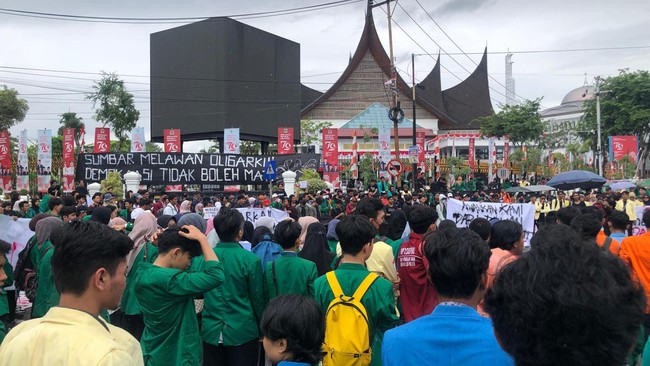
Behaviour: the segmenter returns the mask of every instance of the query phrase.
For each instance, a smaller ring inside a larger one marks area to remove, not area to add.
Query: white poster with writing
[[[646,233],[647,230],[642,220],[643,214],[646,208],[645,206],[641,206],[635,208],[637,218],[633,225],[633,234],[634,236],[638,235],[642,235]]]
[[[512,204],[475,202],[469,201],[462,201],[450,198],[447,202],[447,219],[454,221],[458,227],[468,227],[471,221],[480,217],[489,220],[495,219],[504,220],[512,220],[520,223],[525,231],[526,241],[528,244],[534,233],[534,205],[530,204],[522,204],[518,203]]]
[[[240,154],[240,132],[239,128],[230,128],[228,129],[224,129],[224,147],[223,152],[226,154]]]
[[[389,178],[386,167],[388,163],[392,158],[391,154],[390,145],[390,129],[383,129],[378,132],[379,152],[379,168],[380,174]]]

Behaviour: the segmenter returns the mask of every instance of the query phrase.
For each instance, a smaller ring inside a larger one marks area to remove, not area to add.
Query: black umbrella
[[[586,190],[602,187],[605,183],[606,179],[592,172],[579,170],[574,170],[572,171],[564,172],[557,175],[548,181],[547,185],[554,187],[560,190],[567,190],[579,188]]]

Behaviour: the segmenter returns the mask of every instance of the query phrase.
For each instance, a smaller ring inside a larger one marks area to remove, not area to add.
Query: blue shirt
[[[434,365],[443,366],[447,365],[478,366],[490,365],[495,366],[503,365],[507,366],[514,365],[512,358],[501,349],[494,335],[491,319],[480,316],[475,309],[468,306],[454,306],[441,304],[436,307],[431,315],[424,316],[406,324],[393,329],[386,332],[383,339],[382,356],[383,366],[424,365]]]
[[[281,361],[281,362],[276,365],[279,366],[311,366],[310,364],[301,362],[283,361]]]
[[[616,240],[620,243],[621,243],[623,239],[627,237],[628,236],[624,233],[611,233],[610,236],[612,239]]]

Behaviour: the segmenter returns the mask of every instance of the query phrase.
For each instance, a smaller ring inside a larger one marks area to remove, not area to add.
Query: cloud
[[[431,15],[435,17],[452,16],[472,13],[483,7],[488,7],[496,2],[493,0],[449,0],[441,5],[431,12]]]

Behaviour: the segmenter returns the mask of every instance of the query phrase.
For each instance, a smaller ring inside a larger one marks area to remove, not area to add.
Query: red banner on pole
[[[74,165],[75,161],[74,146],[74,128],[64,128],[63,133],[63,171],[62,186],[63,192],[72,192],[74,189],[74,178],[75,170]]]
[[[0,176],[2,180],[2,188],[4,192],[12,191],[11,172],[10,136],[8,131],[4,130],[0,132]]]
[[[322,130],[323,148],[322,154],[323,166],[323,180],[332,183],[335,187],[339,187],[339,163],[338,140],[338,130],[333,128],[327,128]]]
[[[469,138],[468,151],[468,158],[470,169],[473,171],[475,167],[475,138]]]
[[[294,154],[294,128],[289,128],[279,127],[278,130],[278,155],[287,154]]]
[[[182,152],[182,147],[181,134],[180,129],[163,129],[164,139],[164,151],[167,153]]]
[[[110,152],[110,128],[99,127],[95,129],[95,133],[94,148],[93,153],[106,153]]]
[[[416,145],[418,148],[418,166],[421,167],[423,172],[424,172],[425,164],[425,133],[423,132],[416,132]]]
[[[503,155],[503,161],[504,167],[508,167],[508,160],[509,150],[509,146],[508,142],[504,142]]]
[[[169,153],[182,152],[182,144],[181,133],[180,129],[163,129],[164,145],[164,152]],[[168,185],[164,188],[166,192],[183,192],[183,185]]]
[[[610,136],[609,141],[609,157],[610,161],[619,161],[625,156],[629,157],[630,161],[635,162],[637,161],[638,145],[638,140],[636,136]]]

